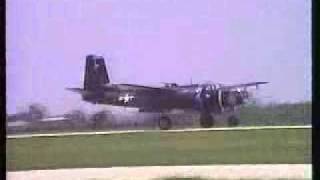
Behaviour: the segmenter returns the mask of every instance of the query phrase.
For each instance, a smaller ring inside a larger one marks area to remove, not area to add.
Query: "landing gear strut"
[[[209,113],[201,113],[200,118],[200,123],[201,127],[205,128],[209,128],[213,126],[214,124],[214,120],[213,116]]]
[[[172,123],[170,118],[167,116],[161,116],[158,122],[158,125],[161,130],[167,130],[171,128],[172,127]]]
[[[229,127],[233,127],[239,125],[239,121],[241,121],[235,116],[230,116],[228,119],[228,125]]]

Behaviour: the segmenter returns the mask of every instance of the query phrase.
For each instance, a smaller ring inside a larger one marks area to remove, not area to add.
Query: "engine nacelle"
[[[234,106],[239,105],[243,103],[243,97],[241,93],[242,92],[234,91],[226,91],[228,92],[223,92],[222,96],[223,100],[223,105],[226,106]]]
[[[247,99],[249,96],[248,92],[244,90],[243,91],[235,90],[226,90],[224,91],[220,89],[217,89],[211,85],[204,85],[201,89],[195,96],[195,108],[201,111],[211,112],[216,113],[221,113],[227,110],[233,110],[235,106],[238,106],[244,103],[244,99]]]
[[[196,94],[194,100],[195,104],[195,108],[200,111],[217,113],[221,113],[223,109],[221,91],[217,90],[215,86],[209,84],[207,85],[203,85]]]

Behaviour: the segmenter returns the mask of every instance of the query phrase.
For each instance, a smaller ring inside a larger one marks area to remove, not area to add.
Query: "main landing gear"
[[[210,128],[214,126],[215,124],[215,120],[213,116],[209,113],[201,113],[200,116],[200,124],[202,128]],[[172,128],[172,120],[166,115],[161,115],[161,116],[158,121],[158,126],[160,129],[161,130],[168,130]],[[234,127],[239,125],[240,120],[234,115],[232,115],[227,118],[227,125],[230,127]]]
[[[228,126],[230,127],[234,127],[239,125],[239,121],[241,121],[235,116],[233,115],[229,117],[228,120]]]
[[[161,130],[167,130],[171,129],[172,125],[172,123],[171,119],[167,116],[161,116],[158,121],[158,125]]]
[[[205,128],[209,128],[213,126],[214,126],[214,120],[213,116],[209,113],[201,113],[200,118],[200,123],[201,127]]]
[[[213,116],[209,113],[201,113],[200,118],[200,124],[202,128],[209,128],[214,126],[215,124],[215,120]],[[227,118],[227,123],[228,127],[233,127],[238,126],[240,121],[235,115],[232,115]]]

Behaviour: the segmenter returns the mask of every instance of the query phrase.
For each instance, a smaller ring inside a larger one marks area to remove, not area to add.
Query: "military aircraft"
[[[158,112],[162,114],[158,121],[159,128],[165,130],[170,129],[172,125],[172,121],[166,113],[173,109],[195,110],[200,112],[200,125],[205,128],[212,127],[214,124],[214,115],[216,115],[228,112],[234,112],[235,108],[245,103],[249,97],[249,93],[246,87],[255,86],[268,83],[266,82],[256,82],[232,85],[225,85],[217,83],[190,84],[188,85],[179,85],[175,83],[167,83],[162,87],[154,87],[132,84],[111,84],[107,71],[103,56],[89,55],[86,58],[86,62],[84,80],[84,88],[66,88],[68,90],[82,94],[82,100],[95,104],[107,104],[117,106],[134,107],[139,108],[139,112]],[[236,116],[232,115],[228,119],[228,124],[231,126],[236,126],[240,120]]]

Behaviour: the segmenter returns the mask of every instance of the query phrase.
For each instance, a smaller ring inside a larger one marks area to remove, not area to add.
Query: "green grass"
[[[311,124],[312,104],[311,102],[300,102],[302,103],[284,104],[271,104],[263,106],[259,106],[252,104],[253,105],[248,105],[241,107],[239,112],[240,116],[239,117],[241,121],[240,124],[245,126],[248,125],[302,125]]]
[[[155,132],[128,134],[100,135],[59,137],[42,137],[22,139],[7,139],[7,170],[47,169],[86,167],[134,166],[159,165],[180,165],[203,164],[246,164],[275,163],[311,163],[311,129],[277,129],[275,130],[230,131],[217,131],[197,132],[175,133],[165,133]]]

